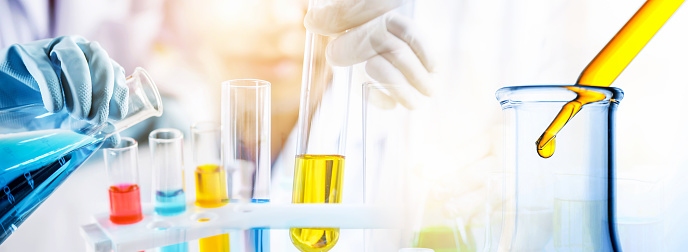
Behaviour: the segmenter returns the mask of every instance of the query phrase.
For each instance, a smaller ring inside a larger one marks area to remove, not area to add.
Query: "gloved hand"
[[[121,119],[126,115],[128,89],[125,82],[125,77],[123,68],[110,58],[103,48],[96,42],[90,42],[79,36],[65,36],[57,38],[36,41],[24,44],[16,44],[0,51],[0,108],[18,106],[34,103],[41,99],[47,111],[56,112],[66,108],[70,115],[78,119],[90,120],[94,123],[101,123],[106,121],[108,117],[114,119]]]
[[[365,0],[355,1],[333,0],[319,0],[325,4],[312,6],[306,16],[304,23],[309,30],[323,35],[329,35],[337,37],[328,44],[327,53],[328,62],[336,66],[347,66],[366,61],[366,71],[370,77],[382,83],[400,85],[411,85],[414,89],[397,88],[388,90],[391,97],[381,92],[372,95],[378,98],[400,103],[409,109],[415,107],[420,95],[428,96],[432,94],[431,74],[435,69],[436,61],[430,52],[427,44],[409,18],[392,12],[383,14],[403,4],[405,0]]]

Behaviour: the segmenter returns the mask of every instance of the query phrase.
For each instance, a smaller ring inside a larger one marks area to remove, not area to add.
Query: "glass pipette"
[[[575,85],[608,87],[620,74],[649,41],[681,5],[685,0],[648,0],[588,65],[580,75]],[[536,142],[537,154],[544,158],[551,157],[555,149],[555,139],[556,135],[572,117],[576,115],[585,104],[598,101],[605,97],[599,98],[585,89],[575,88],[571,90],[577,93],[576,99],[565,104],[554,120]]]

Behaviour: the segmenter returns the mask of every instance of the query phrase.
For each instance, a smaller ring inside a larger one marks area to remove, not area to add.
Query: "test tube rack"
[[[137,223],[128,225],[119,225],[111,223],[108,212],[93,216],[95,222],[81,227],[81,233],[86,241],[87,249],[94,252],[127,251],[137,251],[176,244],[216,235],[227,233],[232,230],[242,230],[256,228],[285,229],[296,227],[338,227],[344,229],[400,229],[400,216],[395,214],[386,207],[361,204],[281,204],[259,203],[230,203],[224,206],[216,208],[201,208],[189,203],[186,212],[176,216],[167,217],[154,214],[152,206],[144,205],[143,210],[144,216],[143,220]]]

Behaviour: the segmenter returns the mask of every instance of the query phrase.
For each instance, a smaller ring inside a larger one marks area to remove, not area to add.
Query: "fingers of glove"
[[[88,64],[92,87],[92,101],[90,111],[87,118],[97,123],[101,123],[107,120],[109,112],[109,106],[113,91],[115,79],[110,57],[104,49],[96,42],[87,42],[85,43],[77,43],[83,52],[87,60]]]
[[[48,47],[49,56],[55,71],[60,78],[65,100],[65,104],[69,113],[76,118],[82,119],[86,119],[90,112],[92,101],[92,86],[89,67],[86,57],[76,42],[86,43],[85,39],[78,37],[68,36],[58,38],[52,41]]]
[[[309,31],[324,35],[330,35],[340,33],[346,30],[363,24],[387,12],[404,4],[407,0],[360,0],[356,1],[346,0],[318,0],[314,6],[309,9],[304,20],[304,24]]]
[[[15,45],[21,54],[22,60],[27,70],[35,80],[39,88],[44,106],[50,112],[55,112],[61,110],[64,105],[64,99],[62,89],[58,75],[54,69],[50,60],[43,46],[49,42],[49,40],[41,40],[19,45]]]
[[[399,87],[388,89],[390,96],[397,102],[409,109],[414,109],[417,105],[421,97],[417,90],[411,88],[410,84],[406,78],[401,72],[382,56],[378,55],[370,59],[366,64],[366,71],[370,77],[382,83],[396,85]]]
[[[435,72],[437,65],[436,55],[430,51],[430,45],[426,40],[427,37],[422,35],[422,33],[414,24],[412,20],[405,16],[395,13],[391,13],[386,16],[386,25],[389,32],[406,43],[410,47],[426,69],[430,72]]]
[[[351,65],[365,61],[377,55],[382,55],[405,75],[409,82],[423,94],[429,95],[433,92],[430,86],[431,79],[428,71],[434,67],[435,61],[427,49],[426,43],[422,42],[410,20],[400,15],[390,13],[344,34],[330,42],[327,49],[328,60],[332,65],[343,66]]]
[[[117,146],[118,146],[121,141],[121,138],[119,133],[116,133],[105,140],[102,147],[105,148],[113,148]]]
[[[109,118],[117,120],[124,118],[128,112],[128,96],[129,90],[126,84],[126,79],[124,70],[118,63],[111,59],[111,65],[113,70],[114,78],[114,88],[110,102],[109,109]]]

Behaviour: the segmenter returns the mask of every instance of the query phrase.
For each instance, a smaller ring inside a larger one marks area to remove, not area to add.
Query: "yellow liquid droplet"
[[[549,141],[544,143],[544,145],[540,146],[539,144],[542,138],[538,139],[539,140],[535,143],[538,147],[537,151],[539,156],[540,156],[544,158],[548,158],[552,156],[555,150],[555,138],[557,137],[552,137]]]
[[[344,156],[336,155],[298,155],[296,159],[294,186],[292,198],[292,203],[341,203],[341,192],[344,161]],[[338,240],[339,234],[339,228],[313,227],[315,228],[290,228],[290,237],[294,246],[303,252],[324,252],[328,251],[334,247]]]
[[[648,0],[591,62],[580,75],[576,85],[605,87],[609,87],[612,83],[679,7],[685,0]],[[586,104],[604,99],[604,94],[600,98],[597,92],[576,90],[570,89],[578,94],[576,99],[564,105],[554,120],[536,142],[536,150],[541,157],[548,158],[552,156],[555,149],[554,138],[567,122]]]

